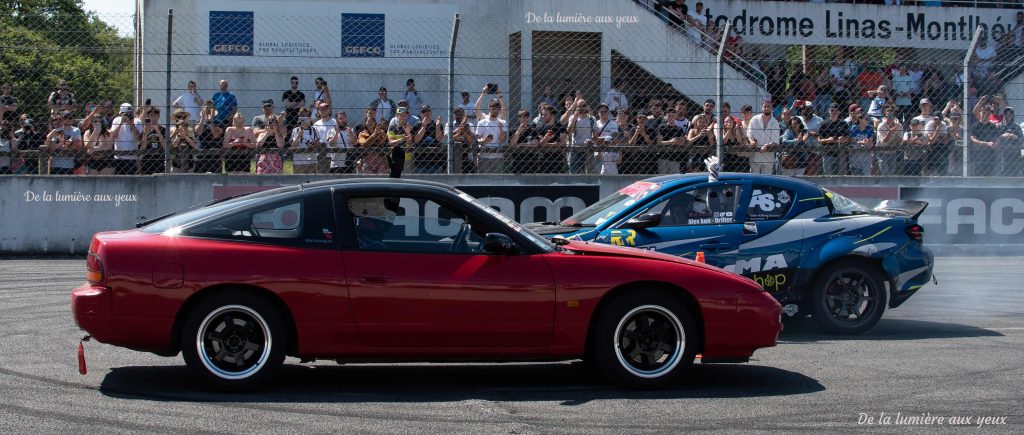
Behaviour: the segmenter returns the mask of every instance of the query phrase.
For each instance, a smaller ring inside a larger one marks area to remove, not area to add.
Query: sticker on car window
[[[754,186],[747,212],[747,220],[767,220],[780,219],[787,214],[792,205],[793,200],[792,193],[787,190],[781,188],[770,186]]]
[[[661,183],[654,183],[642,181],[638,181],[627,186],[619,190],[618,193],[628,196],[636,200],[642,199],[651,193],[657,190],[661,187]]]

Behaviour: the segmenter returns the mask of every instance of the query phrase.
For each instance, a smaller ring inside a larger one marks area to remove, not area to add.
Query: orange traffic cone
[[[705,255],[703,251],[698,251],[696,254],[695,261],[701,263],[705,263]]]

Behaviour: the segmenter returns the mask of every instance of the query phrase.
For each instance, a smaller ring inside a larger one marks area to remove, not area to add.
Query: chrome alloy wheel
[[[267,322],[254,309],[240,305],[227,305],[214,310],[201,322],[196,335],[196,347],[199,359],[205,368],[213,375],[228,380],[244,379],[258,372],[266,364],[271,352],[272,339]]]
[[[680,321],[669,309],[656,305],[642,305],[631,310],[623,316],[615,330],[614,339],[614,347],[619,363],[634,376],[651,379],[659,377],[672,371],[682,359],[686,337]]]

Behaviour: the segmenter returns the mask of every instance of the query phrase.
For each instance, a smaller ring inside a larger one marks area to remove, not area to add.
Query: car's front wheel
[[[685,305],[678,299],[662,291],[643,290],[625,294],[612,301],[595,320],[590,346],[595,361],[602,371],[616,384],[633,388],[658,388],[670,385],[677,380],[693,362],[699,337],[694,322]]]
[[[239,291],[216,293],[201,301],[188,313],[182,330],[181,343],[183,358],[191,371],[215,387],[228,390],[248,390],[263,384],[273,376],[282,366],[288,342],[282,317],[274,305],[259,297]]]
[[[886,302],[884,281],[877,269],[861,262],[845,261],[830,266],[823,270],[816,284],[812,298],[814,319],[825,331],[837,334],[860,334],[872,328],[880,319],[885,309]]]

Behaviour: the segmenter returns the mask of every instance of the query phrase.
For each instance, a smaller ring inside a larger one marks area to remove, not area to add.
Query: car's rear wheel
[[[618,385],[634,388],[658,388],[667,386],[678,380],[694,360],[698,340],[697,329],[687,308],[680,300],[662,291],[644,290],[625,294],[612,301],[596,320],[591,336],[591,349],[594,360],[605,375]]]
[[[861,262],[845,261],[830,266],[822,271],[816,284],[812,298],[814,320],[827,332],[838,334],[860,334],[872,328],[880,319],[885,309],[886,302],[884,280],[876,268]]]
[[[274,305],[260,297],[238,291],[216,293],[199,302],[187,315],[182,332],[181,340],[183,357],[190,370],[211,385],[220,389],[244,391],[260,386],[272,377],[282,366],[288,344],[282,317]]]

